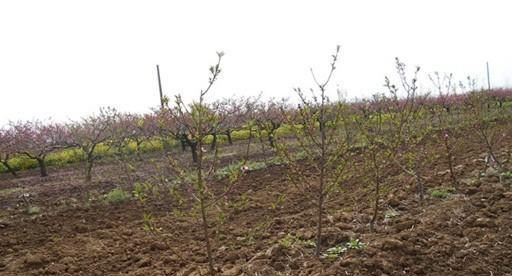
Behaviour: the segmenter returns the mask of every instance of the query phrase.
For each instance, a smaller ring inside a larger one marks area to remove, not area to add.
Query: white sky
[[[215,62],[217,50],[226,51],[221,78],[211,93],[211,97],[228,97],[232,95],[256,95],[262,91],[266,96],[293,97],[292,87],[312,87],[309,68],[313,67],[320,75],[326,73],[330,56],[338,43],[342,48],[340,63],[331,90],[334,95],[337,84],[347,91],[349,98],[366,96],[382,90],[384,76],[393,74],[394,57],[398,56],[410,66],[421,65],[424,73],[436,71],[452,72],[461,79],[468,75],[476,77],[480,84],[485,84],[485,62],[490,61],[492,86],[512,86],[512,38],[509,1],[418,1],[412,0],[378,1],[261,1],[228,0],[204,1],[72,1],[47,1],[1,0],[0,5],[0,126],[11,120],[52,118],[58,121],[78,118],[97,111],[100,106],[113,106],[122,111],[144,112],[159,104],[155,65],[160,64],[165,94],[172,95],[176,93],[195,96],[207,82],[209,65]]]

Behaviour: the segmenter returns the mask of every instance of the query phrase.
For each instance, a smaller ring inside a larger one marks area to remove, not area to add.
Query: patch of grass
[[[303,160],[307,158],[307,153],[304,151],[300,151],[296,153],[294,157],[295,160]]]
[[[235,211],[240,210],[244,210],[248,207],[249,203],[249,198],[247,194],[248,193],[243,193],[238,199],[231,201],[228,203],[228,207],[233,210]]]
[[[220,180],[230,176],[231,175],[237,172],[241,167],[241,162],[237,162],[221,168],[215,172],[215,175],[216,179]]]
[[[12,158],[8,161],[10,167],[16,171],[31,169],[39,167],[38,166],[38,164],[36,160],[30,159],[29,158],[25,156],[20,155]]]
[[[251,232],[252,233],[250,233],[243,237],[238,237],[237,240],[238,241],[242,242],[245,245],[252,245],[256,243],[256,235]]]
[[[162,141],[158,139],[153,139],[146,141],[141,144],[139,150],[142,152],[151,152],[163,150],[164,146]]]
[[[85,154],[81,149],[75,148],[68,148],[49,153],[46,159],[46,166],[54,166],[61,167],[67,164],[81,162],[85,160]],[[23,155],[18,155],[12,157],[8,162],[11,168],[16,171],[20,171],[37,168],[38,164],[36,160],[27,157]],[[158,151],[163,149],[163,143],[161,138],[154,138],[142,143],[139,148],[139,151],[145,153]],[[110,157],[115,154],[116,150],[114,148],[110,148],[104,144],[99,144],[95,150],[94,154],[100,158]],[[136,145],[134,141],[130,141],[122,151],[129,154],[134,154],[136,151]],[[170,139],[166,139],[167,143],[172,147],[176,147],[179,143],[174,139],[168,138]],[[7,172],[7,168],[0,163],[0,173]]]
[[[180,177],[176,177],[173,179],[168,183],[168,187],[176,187],[185,184],[190,184],[197,183],[197,174],[191,171],[186,171],[185,174]]]
[[[136,199],[142,203],[143,203],[147,200],[149,196],[158,196],[159,192],[156,186],[149,182],[145,182],[143,183],[135,183],[133,187],[132,196]]]
[[[234,141],[243,140],[249,139],[250,135],[250,134],[249,130],[236,130],[238,131],[233,131],[231,134],[231,136]],[[253,133],[253,136],[255,136],[255,133]]]
[[[285,124],[284,124],[276,130],[275,135],[279,137],[288,136],[286,135],[291,135],[293,133],[292,126]],[[301,126],[299,129],[302,128]]]
[[[83,151],[77,148],[67,148],[47,154],[46,165],[61,167],[67,164],[83,162],[85,158],[85,155]],[[164,146],[164,140],[171,147],[176,147],[181,143],[173,138],[167,138],[155,137],[143,142],[142,142],[138,150],[142,153],[154,152],[163,150]],[[20,171],[38,168],[38,162],[23,155],[18,155],[12,157],[8,162],[10,167],[16,171]],[[93,153],[100,159],[113,156],[116,152],[116,148],[111,148],[105,144],[99,144]],[[231,134],[233,141],[246,140],[250,138],[250,131],[246,129],[232,131]],[[129,141],[121,150],[123,153],[132,154],[136,153],[137,149],[135,141]],[[284,125],[276,131],[276,135],[287,135],[290,131],[288,126]],[[217,138],[217,142],[220,144],[227,142],[227,136],[221,133]],[[0,163],[0,173],[4,173],[7,172],[7,168]],[[207,136],[205,141],[208,145],[212,140],[212,136]],[[256,131],[252,130],[252,136],[256,137]],[[266,136],[266,132],[261,135]],[[257,170],[258,168],[253,169]]]
[[[290,234],[287,234],[287,235],[279,240],[279,244],[285,248],[289,248],[290,247],[296,242],[297,238],[294,236]]]
[[[50,166],[62,166],[66,164],[73,163],[81,162],[85,159],[85,155],[83,151],[79,149],[74,148],[70,148],[68,149],[62,149],[64,150],[54,152],[49,154],[46,160],[47,165]]]
[[[280,157],[275,157],[271,158],[268,162],[270,165],[274,165],[278,166],[280,165],[287,164],[287,161]]]
[[[286,195],[284,194],[279,194],[276,201],[271,203],[271,209],[274,210],[278,208],[282,208],[283,205],[286,199]]]
[[[451,187],[445,188],[441,187],[443,188],[434,188],[429,190],[429,192],[432,197],[439,198],[443,199],[446,198],[455,192],[455,189]]]
[[[130,194],[127,192],[119,188],[115,188],[108,193],[104,195],[104,198],[106,202],[111,203],[119,203],[127,200],[130,199]]]

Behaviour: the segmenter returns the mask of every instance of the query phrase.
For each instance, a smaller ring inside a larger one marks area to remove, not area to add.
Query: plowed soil
[[[372,188],[355,175],[344,183],[341,191],[333,195],[327,205],[325,219],[325,234],[322,246],[324,250],[357,239],[366,245],[359,249],[349,249],[334,258],[314,258],[314,250],[307,241],[314,239],[316,221],[314,203],[306,200],[303,193],[290,184],[283,166],[274,166],[248,173],[237,186],[231,197],[236,207],[230,208],[223,225],[212,220],[211,231],[217,269],[220,275],[494,275],[512,275],[512,190],[491,172],[487,171],[482,158],[483,150],[477,146],[466,146],[456,160],[458,176],[462,184],[461,190],[442,199],[428,195],[422,203],[417,196],[411,179],[397,172],[387,177],[380,206],[382,213],[373,234],[369,230],[372,196]],[[0,275],[205,275],[207,262],[203,237],[197,219],[173,214],[173,203],[165,197],[144,207],[134,199],[118,203],[106,203],[101,196],[117,186],[130,191],[132,184],[115,164],[104,162],[96,168],[95,180],[91,185],[81,182],[81,168],[74,166],[51,170],[49,177],[43,179],[37,176],[37,171],[23,172],[18,180],[6,175],[0,177]],[[446,164],[440,161],[429,166],[428,188],[450,186]],[[153,235],[142,229],[142,216],[145,211],[150,211],[162,229],[159,235]],[[34,205],[40,208],[40,213],[30,215],[25,212],[19,197],[22,193],[31,193]],[[154,171],[141,165],[142,171],[138,177],[142,179]],[[500,146],[500,155],[510,146],[510,141]],[[279,195],[286,195],[281,204],[276,204]]]

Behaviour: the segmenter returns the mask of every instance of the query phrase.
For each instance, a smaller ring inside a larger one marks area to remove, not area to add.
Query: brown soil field
[[[316,258],[312,247],[306,241],[314,239],[316,222],[314,203],[305,200],[304,191],[297,190],[288,180],[285,166],[273,166],[246,174],[230,196],[237,207],[229,209],[223,224],[212,221],[211,230],[216,268],[219,275],[486,275],[512,275],[512,190],[500,182],[496,175],[486,169],[482,159],[483,149],[468,142],[455,162],[458,176],[462,184],[461,191],[442,199],[428,194],[422,203],[416,195],[412,179],[396,172],[387,176],[380,205],[382,212],[377,224],[376,232],[370,233],[368,225],[372,210],[372,188],[356,174],[342,184],[342,189],[331,196],[326,206],[324,239],[322,244],[323,250],[357,239],[366,244],[365,248],[348,250],[336,258]],[[173,215],[173,201],[164,196],[144,207],[134,199],[118,203],[107,203],[100,197],[117,186],[131,192],[133,179],[144,180],[157,173],[150,162],[139,163],[137,172],[133,178],[126,176],[117,164],[104,160],[96,167],[93,184],[85,184],[82,180],[82,171],[78,164],[60,168],[50,168],[50,177],[40,178],[36,170],[23,172],[16,180],[5,174],[0,176],[0,275],[205,275],[207,266],[204,241],[197,218]],[[450,181],[445,162],[434,162],[428,169],[428,188],[450,186]],[[162,230],[159,236],[152,235],[143,229],[142,217],[145,211],[151,211]],[[30,215],[25,212],[19,196],[29,192],[33,198],[33,204],[41,209],[38,213]],[[512,141],[506,141],[498,147],[501,155],[512,145]],[[237,145],[233,154],[227,154],[222,163],[227,164],[236,158]],[[273,206],[280,194],[286,197],[280,206]]]

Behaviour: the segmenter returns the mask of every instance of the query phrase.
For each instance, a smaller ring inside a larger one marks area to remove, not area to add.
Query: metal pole
[[[159,91],[161,107],[163,110],[164,106],[164,101],[162,89],[161,80],[160,74],[159,65],[156,65],[157,71],[158,83],[159,87]]]
[[[488,88],[489,92],[491,90],[490,75],[489,66],[489,62],[486,62],[487,70],[487,76],[488,84]]]

